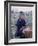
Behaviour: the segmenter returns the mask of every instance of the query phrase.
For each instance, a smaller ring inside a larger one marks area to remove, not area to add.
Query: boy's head
[[[24,19],[25,15],[24,16],[24,12],[20,11],[20,13],[19,18]]]

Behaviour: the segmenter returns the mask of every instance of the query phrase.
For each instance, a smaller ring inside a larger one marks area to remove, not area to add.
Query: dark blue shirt
[[[26,23],[24,19],[20,19],[22,20],[18,19],[16,26],[17,25],[18,32],[21,27],[22,29],[22,26],[26,26]]]

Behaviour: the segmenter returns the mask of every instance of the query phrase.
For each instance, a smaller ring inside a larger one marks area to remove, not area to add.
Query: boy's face
[[[22,19],[26,18],[22,15],[21,18]]]

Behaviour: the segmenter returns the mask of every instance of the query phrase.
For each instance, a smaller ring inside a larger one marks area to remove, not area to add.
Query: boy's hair
[[[20,15],[24,15],[24,12],[22,11],[20,11]]]

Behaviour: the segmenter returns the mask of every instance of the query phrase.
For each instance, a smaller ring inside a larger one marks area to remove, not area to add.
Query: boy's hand
[[[20,30],[20,31],[24,29],[24,25]]]

